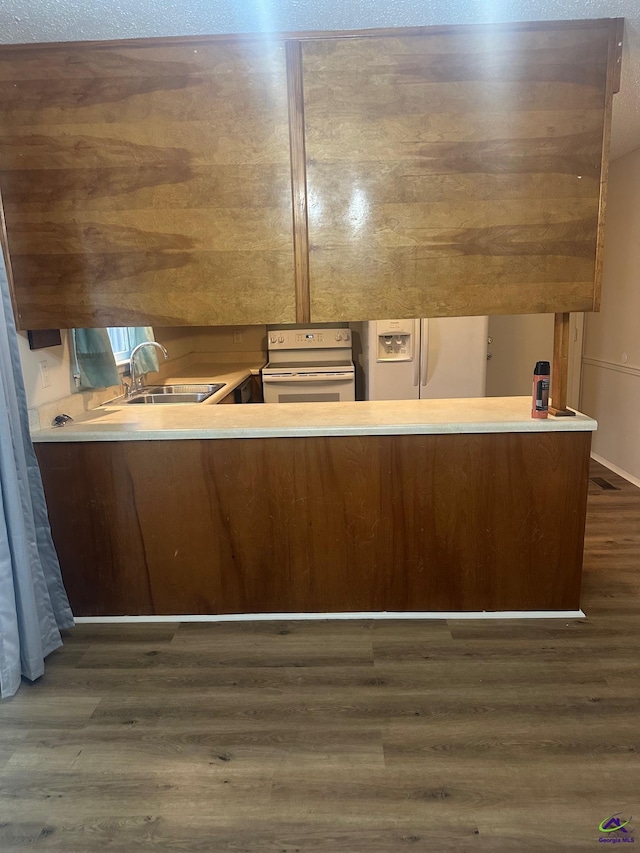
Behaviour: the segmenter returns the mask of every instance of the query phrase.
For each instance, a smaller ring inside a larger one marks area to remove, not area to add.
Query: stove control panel
[[[347,329],[334,329],[324,328],[322,329],[315,329],[273,330],[268,333],[269,350],[292,349],[304,351],[316,349],[339,348],[351,348],[351,331]]]

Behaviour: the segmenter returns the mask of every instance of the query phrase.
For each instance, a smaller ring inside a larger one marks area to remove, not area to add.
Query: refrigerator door
[[[387,320],[385,321],[370,321],[365,323],[362,358],[361,362],[365,378],[365,400],[407,400],[419,398],[419,386],[420,320]],[[405,341],[405,346],[398,348],[396,338],[396,329],[409,334],[411,339]],[[384,342],[388,340],[388,348]]]
[[[486,380],[488,316],[474,317],[438,318],[421,320],[420,353],[420,399],[481,397],[485,396]]]

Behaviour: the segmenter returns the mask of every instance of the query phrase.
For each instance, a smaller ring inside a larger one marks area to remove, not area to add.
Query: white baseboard
[[[640,480],[611,462],[597,454],[592,452],[591,455],[592,459],[608,468],[635,486],[640,488]]]
[[[455,620],[502,619],[563,619],[586,618],[584,612],[577,610],[522,611],[491,611],[473,612],[467,611],[403,612],[295,613],[225,614],[215,615],[111,616],[76,617],[75,622],[81,624],[155,623],[196,622],[294,621],[361,620]]]

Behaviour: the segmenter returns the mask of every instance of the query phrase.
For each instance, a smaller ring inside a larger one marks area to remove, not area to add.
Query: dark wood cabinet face
[[[0,51],[0,174],[19,323],[24,328],[125,325],[206,325],[295,321],[295,302],[286,67],[284,42],[249,40],[134,45],[40,47]]]
[[[216,325],[348,321],[380,318],[586,311],[599,309],[611,105],[619,74],[621,20],[596,20],[322,35],[151,40],[132,42],[0,48],[0,190],[3,195],[18,325],[23,329],[119,325]]]
[[[448,610],[531,610],[578,609],[579,603],[590,442],[590,432],[512,434],[221,439],[37,444],[54,538],[74,611],[77,615]]]
[[[303,44],[309,238],[310,314],[317,321],[330,320],[339,301],[349,319],[584,311],[593,309],[602,176],[603,133],[608,124],[607,82],[610,24],[606,22],[560,27],[437,32],[431,34],[313,40]]]

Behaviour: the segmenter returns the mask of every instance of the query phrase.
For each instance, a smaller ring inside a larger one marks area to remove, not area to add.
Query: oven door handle
[[[354,373],[313,373],[283,374],[265,374],[263,371],[263,382],[279,382],[315,382],[331,380],[333,382],[352,382],[354,378]]]

